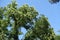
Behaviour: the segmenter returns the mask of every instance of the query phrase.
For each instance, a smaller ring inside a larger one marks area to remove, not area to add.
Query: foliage
[[[4,13],[3,15],[4,11],[4,10],[1,6],[0,9],[0,40],[6,40],[7,38],[7,34],[6,33],[8,32],[7,28],[8,24],[8,20],[6,19],[4,19]]]
[[[54,40],[55,39],[55,35],[53,31],[53,27],[52,29],[47,19],[43,14],[37,21],[36,23],[35,21],[35,26],[26,33],[25,38],[24,40],[36,40],[34,39],[39,40],[37,39],[44,40]]]
[[[20,40],[17,38],[19,37],[17,36],[22,34],[21,29],[21,27],[24,27],[27,31],[28,29],[28,31],[25,36],[25,39],[23,40],[32,40],[36,39],[47,40],[54,40],[54,37],[55,35],[53,31],[53,28],[51,28],[49,23],[46,17],[43,15],[38,19],[37,17],[38,13],[34,8],[35,7],[31,7],[27,5],[27,4],[22,6],[18,8],[16,2],[17,1],[12,1],[12,3],[7,5],[6,7],[0,8],[0,40]],[[8,30],[8,27],[11,27],[11,30]]]
[[[60,0],[49,0],[49,2],[53,4],[54,3],[56,3],[60,1]]]
[[[2,19],[2,17],[3,17],[3,20],[1,20],[3,22],[0,25],[3,25],[3,28],[0,29],[3,29],[5,27],[7,28],[9,26],[11,27],[11,30],[10,31],[8,30],[8,32],[7,33],[8,35],[7,35],[9,40],[13,38],[14,40],[18,40],[18,35],[20,35],[21,34],[21,30],[19,31],[19,29],[21,29],[21,27],[23,27],[28,30],[31,26],[29,26],[33,24],[33,19],[35,20],[38,13],[33,7],[30,7],[27,4],[26,5],[24,5],[22,7],[17,8],[17,4],[16,4],[16,1],[13,1],[12,3],[3,8],[5,10],[3,11],[3,16],[2,16],[2,13],[1,13],[1,16],[0,17]],[[1,12],[2,12],[2,9]],[[7,20],[5,21],[5,20]],[[2,27],[2,26],[1,26]],[[5,30],[4,31],[5,31]]]
[[[56,35],[55,40],[60,40],[60,35]]]

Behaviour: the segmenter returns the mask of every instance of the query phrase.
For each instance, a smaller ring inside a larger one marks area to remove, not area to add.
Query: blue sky
[[[28,4],[29,6],[33,6],[39,13],[40,14],[44,14],[47,18],[48,16],[48,19],[51,25],[54,29],[54,31],[56,34],[60,34],[58,31],[59,29],[60,31],[60,18],[59,20],[60,16],[60,2],[56,4],[51,4],[47,1],[49,0],[17,0],[18,7],[23,6],[21,5]],[[12,2],[10,1],[12,0],[0,0],[0,6],[3,7]],[[26,32],[26,31],[23,27],[22,30],[24,33],[23,35],[19,36],[21,39],[22,37]]]

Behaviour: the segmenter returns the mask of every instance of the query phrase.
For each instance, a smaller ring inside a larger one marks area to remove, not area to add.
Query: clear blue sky
[[[59,20],[60,16],[60,2],[56,4],[51,4],[47,1],[49,0],[17,0],[18,7],[23,6],[21,5],[28,4],[29,6],[33,6],[39,13],[39,14],[43,14],[48,17],[48,19],[51,25],[54,29],[54,31],[56,34],[60,34],[58,31],[59,29],[60,31],[60,18]],[[10,1],[12,0],[0,0],[0,6],[3,7],[12,2]],[[19,36],[21,39],[22,37],[23,36],[26,32],[26,31],[23,27],[22,30],[24,33],[22,36],[21,34],[21,37]]]

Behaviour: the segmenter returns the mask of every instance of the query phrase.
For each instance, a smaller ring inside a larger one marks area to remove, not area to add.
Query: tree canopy
[[[58,3],[60,0],[49,0],[49,2],[53,4],[54,3]]]
[[[2,8],[1,6],[0,9],[0,40],[19,40],[18,35],[21,35],[22,34],[21,29],[21,27],[24,27],[27,31],[26,35],[24,36],[24,40],[36,40],[34,39],[39,40],[37,39],[44,40],[54,40],[55,36],[55,34],[53,30],[53,28],[51,28],[51,26],[49,22],[48,23],[48,18],[46,18],[43,14],[41,17],[41,14],[39,18],[37,18],[38,14],[38,12],[33,8],[35,7],[30,7],[30,6],[26,4],[18,8],[16,2],[17,1],[11,1],[13,2],[7,5],[7,6]],[[11,27],[11,29],[10,31],[8,27]]]
[[[37,39],[44,40],[55,40],[55,33],[53,32],[53,28],[51,28],[50,24],[47,19],[43,14],[35,23],[34,27],[27,32],[25,36],[25,39],[23,40],[36,40],[34,39],[39,40]]]

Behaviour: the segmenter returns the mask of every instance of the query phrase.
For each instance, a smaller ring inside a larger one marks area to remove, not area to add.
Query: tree
[[[55,40],[60,40],[60,35],[56,35]]]
[[[27,32],[25,36],[25,39],[23,40],[36,40],[34,39],[39,40],[37,39],[44,40],[55,40],[55,35],[53,29],[53,27],[52,29],[47,19],[43,14],[35,23],[34,27]]]
[[[46,17],[44,16],[42,16],[38,19],[37,17],[38,13],[34,8],[27,5],[27,4],[22,6],[18,8],[16,2],[17,1],[12,1],[12,3],[7,5],[6,7],[2,8],[0,8],[0,15],[1,13],[0,18],[0,36],[1,34],[0,39],[3,40],[20,40],[17,38],[19,37],[17,36],[22,34],[21,29],[21,27],[23,27],[27,30],[29,30],[28,33],[26,34],[27,36],[25,37],[28,37],[23,40],[29,40],[30,39],[31,40],[38,39],[38,38],[42,40],[54,40],[54,34],[53,29],[49,27],[50,25],[48,22]],[[10,26],[11,28],[11,30],[7,30],[9,29],[6,27]],[[27,34],[29,33],[30,31],[30,34]],[[42,31],[42,29],[43,29],[43,30]],[[34,34],[34,32],[35,32],[35,33]],[[40,32],[41,32],[41,33],[40,34]],[[45,36],[46,36],[46,37],[45,38]]]
[[[60,1],[60,0],[49,0],[49,2],[53,4],[54,3],[56,3]]]
[[[18,30],[22,28],[20,27],[23,27],[28,30],[31,26],[29,26],[33,24],[33,20],[35,20],[38,13],[33,7],[29,7],[27,4],[22,6],[22,7],[17,8],[17,6],[16,1],[14,1],[6,7],[5,8],[4,13],[5,19],[6,19],[10,20],[8,21],[11,28],[12,27],[10,31],[8,36],[10,37],[7,37],[11,39],[12,38],[15,40],[19,40],[18,37],[19,34],[21,34],[21,30]],[[12,21],[12,22],[11,23],[11,21]]]
[[[4,14],[4,10],[1,6],[0,8],[0,40],[7,40],[7,34],[6,34],[8,31],[7,27],[8,25],[8,20],[4,18],[3,14],[4,16],[3,12]]]

